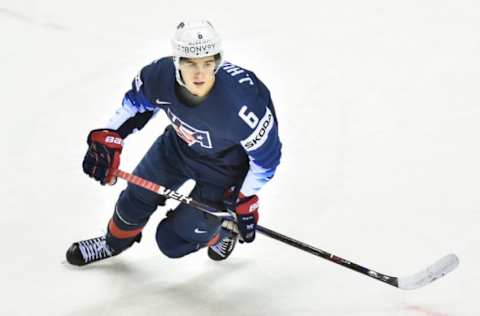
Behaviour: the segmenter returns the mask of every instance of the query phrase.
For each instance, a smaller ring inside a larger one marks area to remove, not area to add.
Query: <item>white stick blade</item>
[[[442,277],[453,270],[458,266],[459,262],[459,258],[454,254],[450,254],[443,257],[430,266],[423,270],[413,275],[404,277],[398,279],[398,288],[406,290],[410,290],[419,288],[424,286]]]

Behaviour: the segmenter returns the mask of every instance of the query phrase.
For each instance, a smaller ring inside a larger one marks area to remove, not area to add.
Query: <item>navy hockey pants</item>
[[[193,179],[197,181],[190,197],[198,201],[220,209],[224,209],[224,191],[231,186],[239,185],[239,179],[224,176],[221,182],[217,174],[214,183],[196,180],[193,171],[188,169],[182,159],[177,153],[177,149],[171,146],[168,135],[162,135],[154,143],[133,172],[136,175],[176,191],[187,179]],[[177,258],[196,251],[205,246],[219,231],[221,222],[217,218],[203,213],[188,205],[180,204],[175,209],[167,212],[166,216],[157,226],[156,239],[159,249],[167,256],[171,258]],[[110,222],[107,237],[107,241],[114,250],[121,251],[131,246],[133,238],[138,235],[158,206],[164,205],[165,199],[161,196],[145,189],[129,183],[126,189],[122,191],[116,204],[114,214]]]

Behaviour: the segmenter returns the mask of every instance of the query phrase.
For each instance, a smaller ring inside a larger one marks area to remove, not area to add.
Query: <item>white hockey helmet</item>
[[[223,54],[221,44],[221,38],[215,30],[210,22],[206,20],[188,20],[180,22],[172,39],[173,57],[176,73],[177,82],[181,85],[185,85],[181,77],[179,68],[180,62],[180,58],[198,58],[210,56],[216,56],[216,67],[215,72],[217,72],[223,61]]]

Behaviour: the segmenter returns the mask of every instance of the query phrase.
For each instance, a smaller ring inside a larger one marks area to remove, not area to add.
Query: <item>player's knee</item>
[[[160,251],[165,255],[170,258],[179,258],[184,256],[192,251],[191,247],[173,231],[167,221],[163,219],[160,223],[157,228],[156,235],[156,241]]]
[[[182,205],[176,209],[171,217],[176,234],[185,241],[196,244],[205,244],[217,233],[221,223],[219,220],[213,217],[206,217],[201,213],[188,206]]]

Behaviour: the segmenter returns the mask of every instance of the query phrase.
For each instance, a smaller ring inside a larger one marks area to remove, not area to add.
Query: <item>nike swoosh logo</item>
[[[207,231],[203,230],[198,229],[200,228],[195,228],[194,232],[198,234],[207,233]]]
[[[171,104],[171,102],[163,101],[159,99],[157,99],[155,100],[156,104],[160,105]]]

